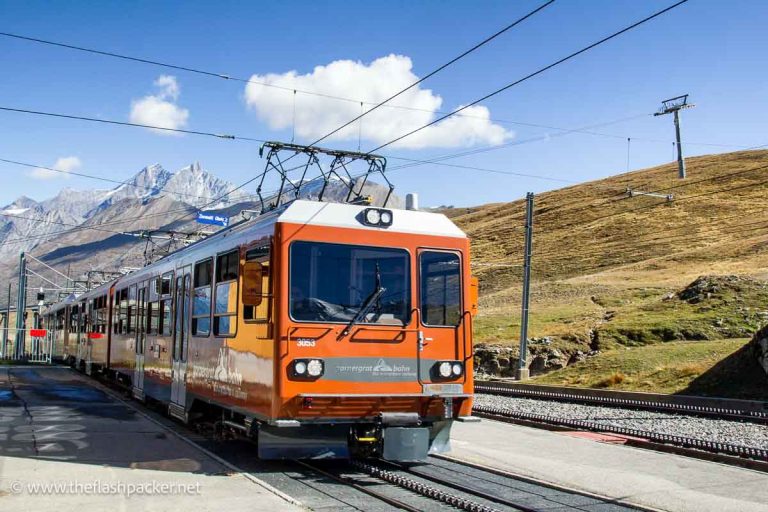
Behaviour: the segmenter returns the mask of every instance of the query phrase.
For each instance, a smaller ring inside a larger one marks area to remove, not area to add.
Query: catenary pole
[[[8,290],[6,307],[5,322],[2,338],[2,348],[0,348],[0,358],[6,358],[6,353],[10,328],[11,295],[11,284],[9,281],[8,286]]]
[[[521,315],[520,346],[520,351],[518,367],[516,375],[518,380],[526,380],[530,377],[527,361],[528,322],[529,310],[530,284],[532,246],[533,222],[534,200],[534,193],[528,192],[526,198],[526,215],[525,236],[524,259],[523,284]]]
[[[24,314],[26,307],[26,256],[24,252],[21,252],[19,262],[19,283],[17,297],[16,320],[16,335],[14,345],[14,352],[13,357],[17,359],[21,358],[24,350],[25,335]]]

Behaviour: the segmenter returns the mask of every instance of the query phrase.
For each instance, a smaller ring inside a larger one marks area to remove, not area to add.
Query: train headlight
[[[381,220],[381,214],[379,210],[375,209],[368,209],[365,213],[365,219],[368,224],[373,225],[378,225]]]
[[[392,225],[393,221],[393,212],[390,210],[379,208],[365,208],[357,217],[358,221],[365,225],[377,227],[388,227]]]
[[[462,376],[464,372],[464,366],[461,361],[450,360],[446,361],[437,361],[432,368],[431,374],[434,379],[441,380],[449,380],[456,379]]]
[[[292,366],[292,376],[295,378],[307,380],[308,379],[313,380],[323,375],[324,371],[324,362],[320,359],[298,359],[293,361]]]
[[[323,367],[323,363],[321,360],[311,359],[307,365],[307,370],[308,374],[312,377],[318,377],[322,374],[324,369]]]
[[[449,362],[441,362],[439,365],[438,370],[440,377],[445,378],[447,378],[451,376],[452,369],[451,367],[451,363]]]

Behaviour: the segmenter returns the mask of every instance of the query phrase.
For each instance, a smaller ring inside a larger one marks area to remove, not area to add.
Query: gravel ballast
[[[768,426],[751,423],[666,413],[540,400],[534,399],[482,394],[475,394],[475,404],[479,406],[497,408],[514,413],[523,413],[549,416],[560,419],[589,421],[595,423],[650,432],[763,449],[768,449]]]

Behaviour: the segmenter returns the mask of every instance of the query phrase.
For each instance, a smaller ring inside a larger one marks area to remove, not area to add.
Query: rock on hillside
[[[721,299],[742,293],[748,289],[761,288],[768,289],[768,283],[745,276],[731,275],[707,275],[699,277],[684,289],[678,293],[678,298],[692,304],[697,304],[710,299]]]

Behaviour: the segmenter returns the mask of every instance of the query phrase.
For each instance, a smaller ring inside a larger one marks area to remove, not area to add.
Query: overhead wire
[[[676,3],[654,13],[630,25],[572,53],[519,79],[516,80],[446,114],[420,127],[410,131],[372,149],[367,153],[373,153],[395,143],[443,120],[495,96],[545,72],[619,36],[664,14],[674,9],[687,2],[689,0],[681,0]]]
[[[179,133],[196,135],[213,137],[221,139],[238,140],[242,140],[258,142],[266,142],[266,140],[257,138],[238,136],[227,134],[219,134],[211,132],[173,128],[137,123],[127,122],[69,114],[55,113],[51,112],[17,108],[4,106],[0,106],[0,110],[4,111],[28,114],[85,121],[122,126],[135,127]]]
[[[0,36],[30,42],[52,46],[124,60],[167,68],[225,80],[279,89],[295,94],[298,93],[336,100],[363,104],[374,105],[373,110],[383,106],[390,108],[436,113],[434,110],[400,105],[394,105],[387,103],[392,99],[400,94],[399,93],[383,101],[372,102],[358,98],[352,98],[296,88],[253,79],[186,66],[149,59],[131,56],[115,52],[84,47],[66,43],[7,32],[0,32]],[[430,74],[408,87],[409,89],[501,35],[520,23],[552,4],[556,0],[548,0],[543,4],[475,45],[450,61],[442,65]],[[522,124],[512,121],[496,120],[494,121],[512,124]],[[358,119],[361,115],[340,128],[352,123]],[[481,116],[466,116],[479,118]]]

